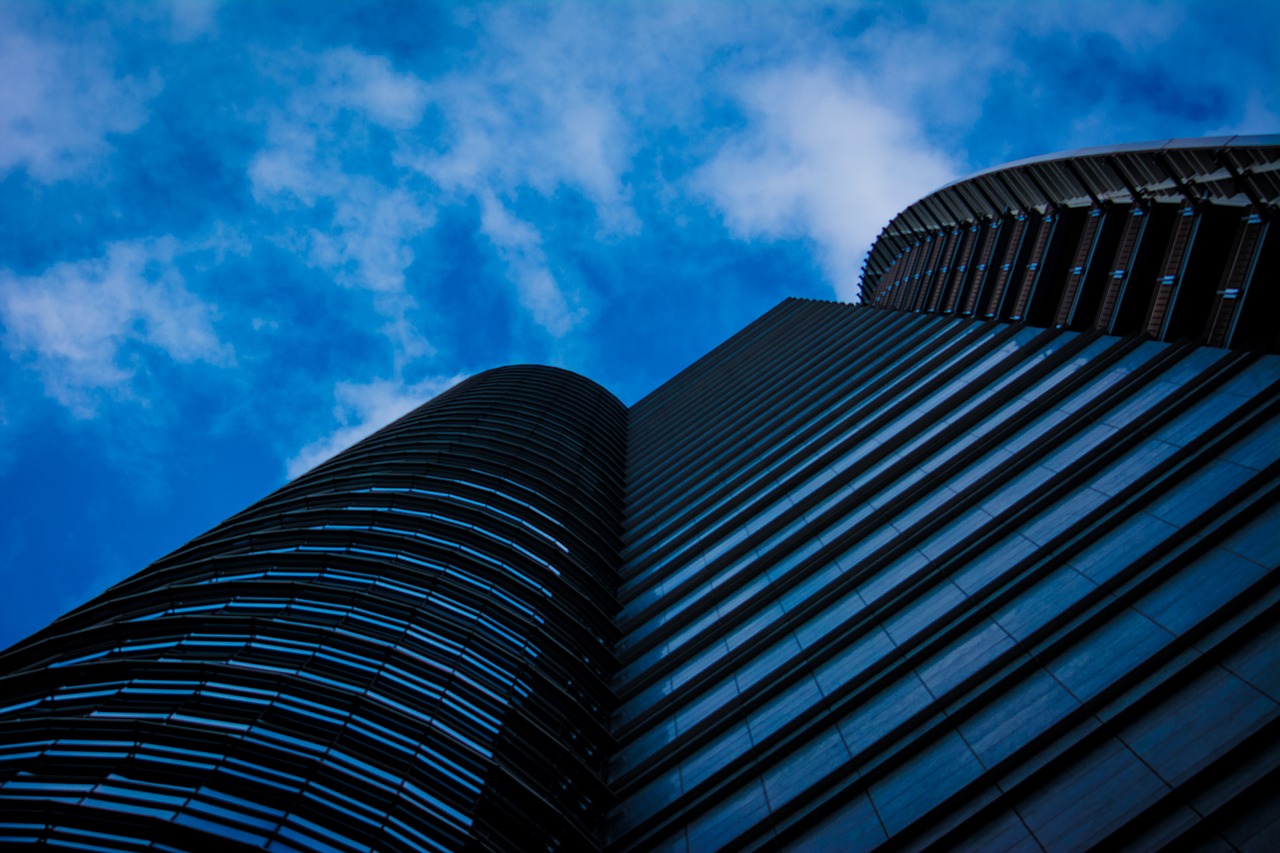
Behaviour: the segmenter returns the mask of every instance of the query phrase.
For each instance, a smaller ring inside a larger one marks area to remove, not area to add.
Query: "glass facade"
[[[0,655],[0,844],[84,850],[205,850],[213,843],[283,851],[900,849],[1275,848],[1280,842],[1280,362],[1265,282],[1275,278],[1276,145],[1205,142],[1035,160],[952,184],[895,218],[869,257],[864,306],[789,299],[629,409],[592,382],[553,367],[509,367],[475,376]],[[1111,178],[1142,166],[1147,184]]]
[[[554,368],[513,367],[476,376],[141,572],[2,655],[0,691],[0,843],[37,842],[75,849],[206,849],[218,839],[274,850],[454,850],[473,845],[510,849],[595,846],[597,813],[611,802],[603,771],[609,755],[614,594],[621,521],[626,410],[614,397],[583,378]]]
[[[945,187],[904,210],[883,231],[864,266],[861,293],[865,303],[907,310],[1009,320],[1080,331],[1094,329],[1113,334],[1143,333],[1162,342],[1197,336],[1211,346],[1250,347],[1280,352],[1280,336],[1272,319],[1280,309],[1280,296],[1270,284],[1277,277],[1280,233],[1270,227],[1276,206],[1280,135],[1183,140],[1105,148],[1035,158],[986,171]],[[959,239],[963,233],[986,236],[979,254],[973,240]]]
[[[611,785],[618,799],[606,829],[610,849],[857,849],[877,846],[1016,847],[1159,846],[1179,839],[1245,843],[1258,811],[1278,817],[1270,786],[1280,755],[1245,768],[1239,757],[1275,743],[1280,691],[1257,677],[1274,636],[1280,560],[1280,356],[857,306],[791,300],[633,408],[621,609]]]

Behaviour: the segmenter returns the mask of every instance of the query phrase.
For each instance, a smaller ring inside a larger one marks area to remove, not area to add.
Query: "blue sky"
[[[631,403],[787,295],[851,299],[869,242],[898,209],[947,181],[998,162],[1077,147],[1170,137],[1275,132],[1280,128],[1280,5],[1265,3],[767,3],[763,2],[425,3],[0,2],[0,647],[15,641],[466,375],[504,363],[547,362],[587,374]]]

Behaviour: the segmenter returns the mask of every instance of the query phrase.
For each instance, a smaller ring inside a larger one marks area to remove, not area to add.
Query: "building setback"
[[[993,169],[939,190],[893,219],[868,257],[860,306],[790,298],[629,409],[590,381],[553,367],[502,367],[464,382],[0,655],[0,843],[97,850],[202,850],[214,843],[280,850],[633,850],[963,848],[987,850],[1186,847],[1274,849],[1280,842],[1280,358],[1278,345],[1280,138],[1231,138],[1077,152]]]

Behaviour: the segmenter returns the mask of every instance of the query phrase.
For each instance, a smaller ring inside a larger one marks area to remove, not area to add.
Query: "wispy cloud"
[[[585,309],[572,304],[549,270],[538,230],[528,223],[517,218],[488,190],[480,190],[481,228],[492,244],[518,290],[520,304],[529,311],[534,321],[556,337],[565,336],[585,315]]]
[[[98,165],[110,148],[110,136],[136,130],[146,118],[145,102],[157,89],[156,81],[116,77],[108,47],[87,39],[70,44],[19,28],[4,9],[0,9],[0,174],[19,168],[38,181],[50,182],[79,176]]]
[[[375,380],[367,383],[341,382],[335,386],[333,416],[340,426],[336,430],[308,444],[287,462],[287,471],[290,479],[295,478],[383,427],[466,378],[462,375],[450,377],[432,377],[410,385],[396,380]]]
[[[855,292],[855,269],[882,226],[901,208],[955,176],[955,164],[923,138],[918,124],[872,97],[854,72],[836,67],[795,67],[761,74],[743,85],[739,95],[750,121],[745,129],[730,140],[695,176],[694,185],[718,204],[730,229],[742,238],[807,238],[817,244],[825,272],[838,297],[851,300]]]
[[[20,276],[0,270],[0,315],[4,328],[3,342],[11,357],[38,372],[47,394],[66,407],[78,418],[93,418],[102,399],[146,401],[135,386],[134,379],[158,357],[180,363],[204,362],[225,366],[235,363],[232,347],[219,339],[212,324],[217,310],[189,291],[175,261],[182,249],[174,238],[111,243],[102,257],[56,264],[38,275]]]
[[[292,3],[132,0],[112,3],[0,3],[0,363],[0,458],[0,490],[34,495],[17,471],[62,472],[101,514],[69,508],[63,489],[47,487],[57,513],[30,501],[12,509],[11,527],[38,530],[31,549],[1,562],[43,564],[69,525],[86,532],[66,564],[93,566],[118,531],[160,543],[222,517],[279,480],[272,459],[295,474],[468,373],[507,362],[545,362],[581,371],[633,400],[784,296],[851,296],[862,252],[896,210],[958,173],[1045,151],[1145,138],[1275,130],[1280,109],[1280,5],[1262,0],[1186,0],[1085,0],[843,3],[520,0],[474,3],[337,2],[309,15]],[[194,484],[211,516],[181,515]],[[156,525],[155,539],[135,535],[141,518]]]
[[[268,142],[248,167],[256,200],[272,209],[283,230],[276,238],[298,248],[311,265],[329,272],[341,286],[371,291],[373,308],[386,319],[382,329],[393,349],[398,367],[433,352],[432,346],[411,320],[419,304],[406,290],[406,272],[416,260],[412,243],[435,223],[434,209],[398,168],[370,151],[370,135],[403,131],[419,123],[427,102],[424,84],[411,75],[396,72],[388,60],[345,48],[324,53],[313,67],[302,70],[315,76],[313,82],[298,89],[285,107],[269,119]]]
[[[445,201],[464,204],[475,198],[480,204],[480,231],[489,242],[528,317],[554,339],[564,337],[587,322],[589,313],[569,276],[546,248],[545,223],[526,211],[566,196],[585,200],[592,234],[607,241],[638,235],[644,225],[634,207],[628,175],[646,129],[629,110],[627,88],[635,70],[615,60],[634,11],[628,6],[599,7],[570,4],[548,8],[531,6],[490,7],[459,13],[481,44],[478,62],[430,81],[431,100],[443,123],[439,133],[428,139],[404,139],[403,161],[432,181]]]

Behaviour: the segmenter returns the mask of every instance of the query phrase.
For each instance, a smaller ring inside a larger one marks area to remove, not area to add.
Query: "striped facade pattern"
[[[1280,200],[1280,137],[1236,137],[1225,139],[1175,141],[1153,146],[1125,146],[1039,158],[984,172],[941,189],[901,212],[882,232],[863,269],[862,298],[867,303],[906,310],[1028,322],[1033,325],[1121,334],[1144,333],[1161,342],[1195,338],[1211,346],[1249,347],[1280,353],[1280,331],[1274,321],[1280,310],[1280,230],[1273,226]]]
[[[1275,831],[1280,726],[1280,572],[1280,357],[1115,336],[790,299],[633,408],[614,729],[619,745],[609,772],[618,800],[606,830],[611,850],[946,848],[1056,850],[1201,842],[1227,850]]]
[[[629,409],[591,381],[554,367],[506,367],[471,378],[0,655],[0,843],[72,850],[204,850],[210,847],[351,853],[404,850],[888,850],[1277,849],[1280,835],[1280,349],[1277,345],[1277,138],[1140,145],[1030,160],[947,186],[895,217],[869,255],[860,306],[790,298]]]
[[[609,753],[615,598],[627,410],[597,385],[561,369],[515,366],[474,377],[173,553],[0,657],[0,847],[35,841],[59,850],[209,850],[221,845],[289,851],[353,851],[590,848],[609,793],[602,776]]]

